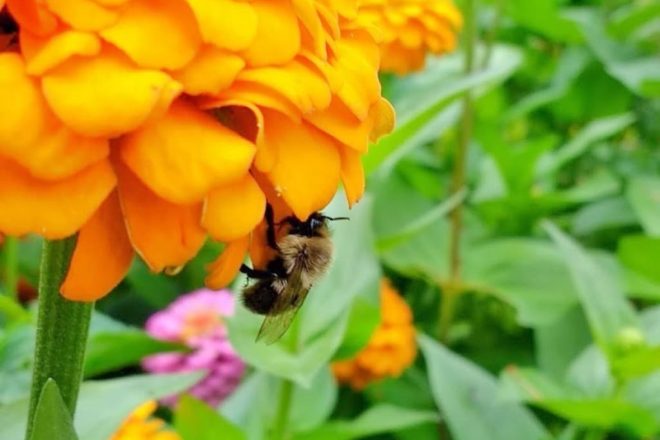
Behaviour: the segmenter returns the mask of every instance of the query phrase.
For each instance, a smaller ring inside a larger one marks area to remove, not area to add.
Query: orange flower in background
[[[277,217],[293,214],[302,219],[326,206],[342,181],[350,205],[358,201],[365,188],[360,158],[372,140],[393,129],[393,108],[381,96],[377,73],[380,60],[372,29],[357,21],[357,1],[319,0],[69,0],[63,1],[7,0],[0,27],[0,99],[3,103],[0,117],[0,232],[10,235],[36,233],[53,240],[78,233],[77,245],[62,292],[68,299],[90,301],[105,295],[123,278],[136,252],[154,272],[177,269],[195,256],[207,237],[227,244],[225,252],[210,267],[208,285],[217,289],[232,280],[248,250],[255,256],[260,253],[258,233],[267,201],[273,205]]]
[[[148,401],[140,406],[123,422],[121,426],[113,435],[109,440],[181,440],[180,436],[174,432],[165,429],[165,424],[162,420],[152,417],[153,412],[157,409],[157,405],[155,401]]]
[[[359,22],[372,26],[382,31],[380,44],[382,57],[381,62],[381,71],[392,72],[402,75],[419,70],[424,66],[427,53],[438,55],[454,50],[456,43],[456,32],[462,27],[462,16],[451,0],[361,0],[359,15]]]
[[[381,302],[381,322],[372,335],[366,346],[352,359],[339,361],[332,364],[333,373],[339,382],[348,384],[353,388],[358,390],[375,381],[388,377],[397,377],[414,362],[417,350],[412,313],[409,306],[392,286],[388,280],[382,280],[380,294]]]

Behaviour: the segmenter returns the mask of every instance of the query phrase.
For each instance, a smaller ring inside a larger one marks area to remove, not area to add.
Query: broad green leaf
[[[533,3],[525,0],[512,0],[506,3],[508,14],[518,23],[534,31],[539,32],[553,40],[570,43],[575,43],[581,40],[579,32],[575,25],[563,17],[560,9],[555,0],[535,0]]]
[[[177,405],[174,416],[174,425],[177,432],[183,440],[214,440],[220,437],[224,440],[244,440],[247,438],[241,430],[203,402],[186,395],[181,398]]]
[[[627,189],[626,195],[645,231],[652,236],[660,236],[660,178],[655,176],[641,176],[632,178]]]
[[[85,359],[85,377],[91,377],[127,366],[137,364],[141,359],[150,354],[166,352],[181,351],[186,349],[180,345],[156,340],[139,330],[135,329],[128,329],[121,332],[106,332],[93,334],[89,339]]]
[[[346,331],[343,341],[334,356],[334,360],[352,358],[366,345],[381,320],[380,307],[377,303],[358,297],[354,302],[350,310]]]
[[[574,423],[595,428],[608,429],[624,428],[629,431],[642,436],[651,434],[655,428],[655,421],[652,413],[647,409],[618,397],[608,397],[596,398],[578,395],[576,391],[556,382],[539,372],[532,369],[509,369],[503,379],[503,385],[509,394],[516,393],[522,400],[551,412]]]
[[[628,269],[632,270],[650,280],[660,284],[660,272],[658,264],[660,261],[660,238],[653,238],[641,235],[623,237],[619,242],[618,255],[620,260]]]
[[[277,343],[270,345],[254,342],[263,318],[248,311],[241,305],[237,306],[236,314],[229,322],[229,336],[233,345],[244,360],[262,370],[294,381],[300,385],[307,386],[320,369],[331,359],[343,340],[349,317],[349,310],[355,298],[362,295],[376,299],[379,291],[380,269],[373,251],[373,239],[370,231],[372,202],[366,197],[360,204],[348,213],[344,207],[343,195],[339,194],[325,213],[332,216],[349,216],[352,220],[332,223],[334,248],[333,262],[329,271],[311,290],[292,327],[298,326],[297,331],[290,331]]]
[[[453,353],[426,335],[419,335],[419,342],[428,367],[430,384],[436,403],[441,410],[455,440],[489,439],[494,440],[539,440],[548,438],[549,434],[531,412],[518,403],[498,399],[498,385],[496,379],[479,367]]]
[[[578,210],[573,217],[572,222],[572,234],[580,236],[584,236],[608,229],[619,228],[631,226],[637,224],[637,219],[630,205],[624,197],[618,196],[595,201],[586,205]]]
[[[617,342],[617,337],[628,329],[637,328],[639,324],[634,310],[618,285],[617,279],[597,264],[581,246],[550,222],[544,220],[543,227],[553,240],[563,255],[577,290],[578,296],[587,317],[594,339],[609,355],[613,355]]]
[[[31,367],[34,353],[35,335],[35,330],[33,326],[29,325],[22,325],[12,328],[4,333],[0,333],[0,385],[0,405],[6,404],[21,398],[27,397],[30,391],[31,377]]]
[[[430,422],[436,422],[440,419],[435,412],[415,410],[391,405],[382,404],[371,407],[355,419],[350,421],[339,420],[330,422],[312,431],[301,433],[293,437],[297,440],[342,440],[359,439],[379,434],[393,433],[408,428]]]
[[[64,402],[55,381],[49,379],[42,389],[36,409],[32,434],[29,440],[79,440],[72,423],[71,415]]]
[[[543,175],[552,174],[569,162],[580,156],[592,145],[601,140],[606,139],[618,133],[635,122],[635,118],[633,114],[629,113],[612,116],[593,121],[586,126],[566,144],[545,157],[539,163],[538,174]]]
[[[579,25],[589,45],[596,55],[603,63],[609,73],[623,83],[632,91],[642,96],[655,97],[660,96],[660,59],[655,53],[646,54],[634,47],[613,39],[608,36],[603,23],[604,18],[597,10],[585,8],[571,11],[565,15]]]
[[[281,388],[282,380],[258,371],[242,382],[238,389],[223,403],[220,409],[221,414],[236,425],[240,426],[249,439],[268,439],[277,408],[278,394]],[[334,407],[337,399],[337,387],[328,367],[321,369],[312,380],[309,387],[294,386],[289,414],[288,429],[290,433],[313,429],[322,423],[328,418]]]
[[[563,378],[573,360],[591,341],[588,325],[580,307],[576,304],[564,314],[554,321],[544,325],[539,325],[534,328],[534,334],[535,350],[537,363],[544,373],[555,379]]]
[[[147,375],[127,376],[117,379],[86,382],[82,385],[76,413],[75,425],[81,439],[88,440],[107,440],[127,416],[142,403],[172,395],[188,389],[202,377],[204,373],[189,373],[162,375]]]
[[[402,81],[401,89],[405,91],[405,98],[394,102],[399,118],[396,129],[389,135],[381,139],[370,151],[363,161],[365,170],[369,174],[379,168],[381,173],[388,173],[402,157],[416,147],[436,137],[455,122],[459,112],[458,105],[447,106],[458,97],[468,91],[473,90],[478,93],[483,93],[487,87],[491,87],[509,77],[519,66],[521,59],[519,52],[511,47],[499,46],[494,49],[490,64],[485,69],[466,76],[462,75],[462,68],[458,56],[448,56],[431,62],[425,72]]]

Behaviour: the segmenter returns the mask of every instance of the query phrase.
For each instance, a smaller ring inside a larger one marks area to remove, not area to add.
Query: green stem
[[[272,439],[277,440],[284,440],[288,435],[288,425],[292,400],[293,395],[294,385],[292,381],[282,378],[277,407],[277,412],[274,421]],[[295,319],[291,326],[290,331],[289,349],[293,354],[298,350],[299,319]]]
[[[450,216],[451,226],[449,243],[450,265],[450,288],[442,290],[442,296],[439,323],[439,337],[440,341],[446,341],[453,317],[455,306],[456,296],[460,294],[462,260],[461,259],[460,246],[463,229],[463,203],[459,203],[452,211]],[[472,138],[473,120],[473,100],[469,90],[463,98],[463,106],[460,124],[459,138],[453,170],[451,188],[452,196],[465,188],[466,176],[466,164],[469,145]],[[477,37],[477,32],[475,16],[476,0],[464,0],[464,20],[465,24],[464,31],[464,72],[467,76],[474,70],[474,56]]]
[[[39,304],[36,342],[26,439],[29,439],[33,428],[36,407],[42,388],[49,378],[54,379],[58,386],[64,402],[72,416],[75,412],[77,398],[83,372],[83,362],[93,303],[74,302],[65,299],[59,294],[60,287],[67,273],[76,240],[75,236],[60,240],[45,241],[42,252],[39,287]]]
[[[10,297],[15,299],[17,298],[18,276],[18,239],[14,237],[9,236],[5,238],[3,245],[4,249],[5,263],[4,271],[5,279],[5,293]]]

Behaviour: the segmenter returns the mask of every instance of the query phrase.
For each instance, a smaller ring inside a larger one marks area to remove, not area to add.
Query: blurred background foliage
[[[332,270],[313,291],[290,332],[275,346],[253,343],[260,319],[240,307],[229,324],[231,342],[250,368],[236,392],[216,411],[193,399],[184,399],[175,411],[159,411],[185,439],[343,439],[347,438],[494,440],[651,439],[660,434],[660,10],[658,1],[586,0],[492,0],[479,3],[473,71],[464,73],[463,51],[429,61],[424,71],[407,77],[383,76],[384,91],[397,108],[398,128],[372,148],[364,163],[368,174],[368,195],[349,213],[340,195],[328,209],[329,215],[350,215],[352,221],[333,224],[336,253]],[[204,267],[219,250],[211,243],[176,277],[156,276],[137,260],[125,281],[96,307],[86,359],[86,376],[75,424],[80,440],[107,440],[131,411],[143,402],[184,390],[198,379],[200,374],[144,375],[139,361],[148,354],[186,348],[150,338],[141,328],[149,315],[203,284]],[[23,305],[35,296],[40,245],[36,238],[3,243],[3,291],[0,300],[0,437],[9,440],[22,438],[34,335],[33,312],[12,299],[16,276]],[[363,348],[379,322],[379,281],[386,275],[412,308],[420,351],[415,362],[400,377],[377,381],[359,392],[337,384],[329,367],[331,361],[350,358]],[[464,185],[450,189],[461,141],[461,122],[466,94],[471,96],[474,118],[469,139]],[[461,234],[457,236],[448,216],[459,204],[464,208]],[[454,275],[450,243],[458,238],[461,267],[459,279]],[[234,290],[238,292],[246,280],[238,279]]]

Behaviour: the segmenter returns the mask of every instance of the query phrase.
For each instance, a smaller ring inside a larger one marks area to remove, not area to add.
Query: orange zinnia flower
[[[165,429],[165,424],[162,420],[151,417],[157,406],[156,401],[148,401],[140,406],[126,419],[118,430],[113,435],[109,440],[181,440],[180,436],[174,432]]]
[[[451,0],[361,0],[358,21],[366,25],[370,25],[382,31],[380,44],[382,57],[381,64],[381,71],[392,72],[402,75],[419,70],[424,67],[426,54],[430,53],[438,55],[453,50],[456,45],[456,33],[462,25],[462,16]]]
[[[274,206],[277,217],[293,214],[302,219],[327,205],[342,180],[350,205],[358,200],[365,187],[360,159],[370,141],[393,128],[393,109],[381,96],[377,73],[380,56],[371,30],[359,25],[355,1],[323,0],[6,0],[0,49],[0,155],[0,232],[12,235],[36,233],[52,240],[80,233],[62,293],[68,299],[90,301],[105,295],[123,278],[136,252],[154,272],[181,267],[197,253],[207,236],[227,244],[225,252],[212,265],[207,284],[217,289],[232,280],[249,247],[256,265],[263,254],[262,221],[267,200]]]
[[[388,280],[382,280],[381,285],[381,322],[374,332],[366,346],[353,358],[336,362],[332,364],[333,373],[339,382],[348,384],[355,389],[362,389],[370,383],[388,377],[397,377],[414,361],[417,350],[412,314],[408,305],[391,285]]]

